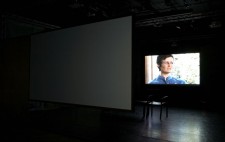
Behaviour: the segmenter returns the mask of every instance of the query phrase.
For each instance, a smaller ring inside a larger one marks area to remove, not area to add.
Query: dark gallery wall
[[[185,103],[190,106],[194,105],[204,105],[211,108],[222,108],[223,102],[224,79],[223,72],[224,55],[223,51],[224,43],[224,28],[219,29],[219,30],[208,33],[195,35],[181,36],[180,37],[174,36],[163,38],[157,38],[157,33],[147,32],[139,32],[135,31],[132,33],[134,37],[132,43],[132,70],[132,84],[133,82],[132,92],[134,100],[144,94],[154,92],[155,90],[161,93],[169,94],[172,102],[176,105]],[[1,77],[2,81],[1,80],[0,110],[8,114],[17,115],[25,114],[29,107],[30,71],[30,37],[19,37],[1,41],[0,56]],[[199,51],[201,55],[201,66],[200,70],[201,74],[201,85],[198,87],[189,87],[171,88],[167,87],[163,88],[152,88],[144,85],[144,55],[154,52],[155,53],[166,53],[170,51],[178,52],[191,51]],[[176,41],[176,46],[172,46],[170,45]]]
[[[7,118],[9,116],[14,117],[23,116],[21,117],[26,116],[27,110],[28,110],[29,88],[29,58],[30,38],[28,37],[21,37],[17,38],[13,38],[8,40],[2,41],[1,42],[1,47],[0,51],[1,55],[1,66],[0,64],[1,70],[1,76],[0,109],[2,113],[3,113],[2,118]]]
[[[137,60],[135,66],[138,66],[136,71],[138,75],[136,78],[136,84],[139,84],[138,90],[140,90],[139,94],[145,95],[147,94],[156,93],[170,96],[170,100],[172,104],[177,105],[186,105],[191,106],[193,105],[220,108],[222,100],[223,95],[216,92],[218,91],[223,92],[223,83],[219,81],[224,80],[224,76],[221,73],[222,62],[224,57],[222,51],[222,47],[224,47],[224,27],[220,27],[216,29],[209,29],[200,31],[184,32],[178,32],[171,30],[171,33],[163,31],[163,30],[157,33],[156,30],[151,30],[147,27],[138,27],[135,34],[136,40],[134,46],[139,49],[139,54],[136,56]],[[152,55],[174,53],[187,53],[189,52],[200,52],[200,85],[186,86],[152,86],[144,84],[144,55]],[[141,96],[142,95],[137,95],[137,98]]]

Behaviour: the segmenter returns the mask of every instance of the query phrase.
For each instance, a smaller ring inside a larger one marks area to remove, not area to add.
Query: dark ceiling
[[[58,26],[62,28],[93,22],[116,18],[128,15],[134,15],[138,26],[140,26],[153,24],[157,27],[157,22],[161,21],[169,23],[175,18],[171,17],[164,17],[168,16],[180,14],[189,14],[189,15],[180,15],[182,19],[196,19],[196,15],[198,19],[204,18],[204,16],[209,16],[213,14],[219,15],[224,14],[224,0],[124,0],[120,1],[112,0],[65,0],[61,1],[51,0],[44,0],[28,1],[20,0],[16,1],[8,0],[6,1],[1,1],[0,4],[1,13],[6,14],[12,14],[35,20]],[[148,19],[157,18],[162,17],[165,19],[157,19],[154,21]],[[178,17],[176,15],[175,19],[176,21]]]

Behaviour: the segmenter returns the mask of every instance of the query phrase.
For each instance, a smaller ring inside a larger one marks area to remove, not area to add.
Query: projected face
[[[161,74],[169,74],[171,71],[173,67],[173,63],[174,61],[173,57],[169,57],[165,58],[165,59],[161,61],[161,65],[158,65],[159,68],[161,72]]]

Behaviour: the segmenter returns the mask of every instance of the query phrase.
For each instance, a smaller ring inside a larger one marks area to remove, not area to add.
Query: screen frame
[[[167,85],[176,86],[200,86],[201,84],[201,65],[200,61],[201,57],[201,53],[198,51],[193,51],[189,52],[174,52],[174,53],[146,54],[144,56],[144,84],[147,85],[156,85],[169,86]],[[172,55],[174,59],[173,70],[171,73],[174,77],[185,80],[187,84],[151,84],[148,82],[150,82],[159,75],[160,72],[157,66],[156,59],[158,55],[168,55],[170,54]],[[188,73],[187,74],[187,70],[191,71],[189,72],[193,71],[192,74]]]

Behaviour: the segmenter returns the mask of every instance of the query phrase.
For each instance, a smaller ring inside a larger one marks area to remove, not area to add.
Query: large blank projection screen
[[[132,82],[132,55],[132,17],[130,16],[88,24],[35,35],[31,35],[30,68],[30,99],[33,100],[64,103],[101,107],[120,109],[131,110]]]

